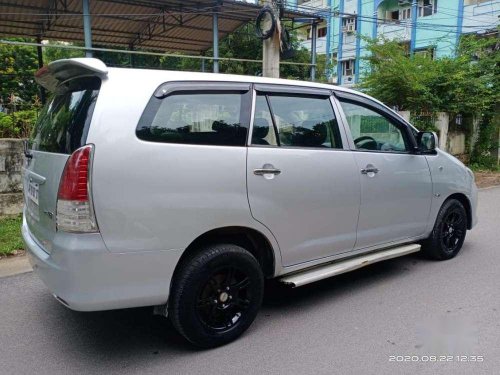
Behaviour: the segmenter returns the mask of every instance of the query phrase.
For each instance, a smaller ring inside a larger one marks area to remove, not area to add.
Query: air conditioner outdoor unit
[[[351,24],[347,25],[347,32],[354,32],[355,30],[355,24]]]

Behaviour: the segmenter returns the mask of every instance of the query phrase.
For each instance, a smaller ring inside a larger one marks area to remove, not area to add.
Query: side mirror
[[[438,142],[438,138],[436,133],[434,132],[419,132],[417,135],[417,143],[420,150],[420,151],[425,152],[433,151],[437,148]]]

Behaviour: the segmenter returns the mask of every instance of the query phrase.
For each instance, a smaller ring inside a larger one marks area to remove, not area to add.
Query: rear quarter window
[[[250,113],[249,103],[251,99],[250,92],[212,90],[214,91],[182,91],[174,92],[163,98],[152,97],[145,110],[139,122],[136,132],[139,139],[156,142],[201,145],[236,146],[244,146],[246,142]]]
[[[86,140],[94,106],[98,95],[101,83],[100,79],[95,77],[84,78],[72,80],[60,86],[41,111],[34,129],[30,138],[30,147],[34,150],[56,153],[70,154],[77,149],[86,144]]]

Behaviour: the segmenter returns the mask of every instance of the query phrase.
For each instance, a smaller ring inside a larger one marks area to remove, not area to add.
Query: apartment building
[[[432,59],[455,54],[460,35],[471,33],[483,34],[495,31],[499,25],[500,9],[500,0],[288,0],[286,5],[321,14],[326,21],[314,27],[307,28],[303,35],[303,45],[311,49],[312,32],[316,31],[317,42],[316,46],[318,54],[326,54],[329,61],[337,61],[336,66],[327,73],[333,83],[348,86],[359,82],[365,65],[363,58],[367,53],[365,41],[360,36],[373,38],[382,36],[390,40],[398,40],[407,45],[409,53],[428,53]]]

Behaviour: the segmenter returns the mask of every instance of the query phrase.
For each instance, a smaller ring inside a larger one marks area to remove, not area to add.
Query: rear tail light
[[[60,181],[57,202],[57,229],[61,231],[72,232],[98,232],[98,229],[92,204],[90,188],[90,172],[93,150],[93,145],[87,145],[78,149],[71,155],[67,161]]]

